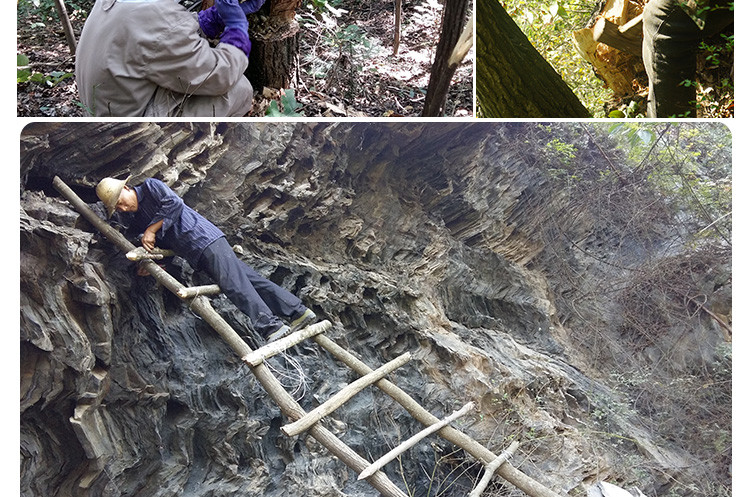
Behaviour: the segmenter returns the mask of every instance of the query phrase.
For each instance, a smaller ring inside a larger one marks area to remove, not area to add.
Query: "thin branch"
[[[661,132],[639,164],[636,168],[636,170],[642,169],[645,164],[646,160],[648,159],[658,143],[660,142],[663,137],[670,128],[672,123],[666,123],[666,126]]]
[[[610,169],[618,178],[623,185],[626,183],[625,180],[620,173],[619,168],[615,166],[613,162],[610,158],[601,147],[586,125],[583,125],[582,127],[597,148],[604,159],[606,160],[610,167]]]
[[[506,450],[494,460],[485,466],[485,472],[481,480],[468,496],[470,497],[479,497],[488,485],[497,469],[506,462],[510,458],[520,445],[519,441],[514,441],[507,450]]]

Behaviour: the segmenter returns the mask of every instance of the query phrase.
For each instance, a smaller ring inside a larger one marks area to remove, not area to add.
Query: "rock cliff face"
[[[133,265],[53,191],[50,180],[57,174],[97,210],[93,188],[101,177],[133,175],[135,184],[150,176],[162,179],[189,204],[219,226],[251,266],[301,297],[318,315],[335,323],[329,335],[375,368],[407,350],[416,358],[390,378],[440,418],[471,399],[481,407],[459,427],[498,453],[515,438],[524,442],[513,462],[526,473],[562,494],[583,495],[588,485],[607,478],[655,492],[697,463],[684,447],[648,430],[630,409],[605,409],[627,402],[608,382],[608,365],[588,363],[585,345],[570,339],[570,331],[582,318],[558,311],[562,283],[548,250],[541,218],[551,205],[564,211],[568,201],[543,170],[523,159],[524,137],[533,124],[252,123],[69,123],[30,125],[21,136],[21,495],[171,496],[284,495],[326,496],[378,494],[307,436],[287,438],[278,430],[285,421],[243,364],[205,323],[151,279],[136,276]],[[377,390],[367,389],[334,414],[326,425],[361,455],[374,459],[421,428],[401,407]],[[438,438],[421,444],[385,472],[414,495],[466,495],[481,469],[473,460]],[[351,372],[313,345],[303,344],[270,364],[308,411],[355,378]],[[255,345],[250,323],[222,296],[213,299],[214,307]],[[579,210],[576,223],[568,222],[567,231],[596,244],[594,218]],[[209,282],[177,257],[166,268],[185,284]],[[722,340],[705,319],[695,339],[707,351]],[[498,481],[492,495],[517,495],[513,489],[502,490]],[[621,356],[633,355],[613,345]]]

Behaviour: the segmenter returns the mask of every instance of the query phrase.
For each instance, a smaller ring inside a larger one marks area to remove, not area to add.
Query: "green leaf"
[[[50,86],[54,86],[58,84],[62,81],[69,78],[73,77],[73,73],[62,71],[52,71],[47,82]]]
[[[40,73],[34,73],[30,76],[29,80],[35,82],[40,83],[44,82],[47,79],[46,76]]]
[[[25,55],[23,54],[17,54],[17,66],[21,67],[22,66],[28,66],[29,62],[29,58]]]
[[[28,69],[17,69],[17,83],[23,83],[29,81],[29,80],[31,73]]]
[[[614,110],[610,112],[608,116],[611,118],[624,118],[626,117],[625,113],[620,110]]]
[[[291,116],[300,116],[295,111],[302,106],[296,101],[293,89],[286,89],[280,100],[284,108],[284,115]]]
[[[296,110],[303,106],[295,100],[294,94],[294,90],[290,89],[286,89],[280,98],[281,108],[276,100],[273,100],[266,111],[266,116],[273,117],[299,117],[303,114],[296,113]]]
[[[562,4],[561,4],[557,2],[552,4],[551,4],[548,9],[550,13],[551,13],[553,17],[556,16],[563,18],[567,17],[567,12]]]
[[[273,100],[266,111],[266,116],[273,117],[283,117],[283,113],[279,110],[278,102],[274,100]]]
[[[656,139],[656,135],[653,131],[644,129],[637,130],[637,134],[643,144],[647,146],[654,140]]]

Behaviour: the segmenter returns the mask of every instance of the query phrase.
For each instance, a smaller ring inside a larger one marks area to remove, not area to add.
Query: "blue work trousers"
[[[249,266],[237,258],[225,237],[221,237],[207,246],[200,258],[198,268],[209,274],[216,282],[227,297],[245,314],[249,317],[255,330],[264,338],[279,329],[283,324],[280,318],[295,319],[303,314],[306,309],[300,299],[285,289],[262,276]]]

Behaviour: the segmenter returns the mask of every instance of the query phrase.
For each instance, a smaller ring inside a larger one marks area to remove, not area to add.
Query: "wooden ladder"
[[[55,177],[52,184],[73,206],[79,213],[132,260],[136,260],[161,284],[184,301],[190,309],[206,321],[223,339],[251,370],[268,394],[291,421],[280,429],[287,435],[292,436],[307,432],[382,494],[388,497],[407,497],[380,469],[422,439],[435,432],[444,439],[463,449],[485,465],[485,476],[471,495],[477,497],[496,473],[532,497],[561,497],[549,489],[512,466],[507,460],[518,445],[517,441],[499,457],[475,440],[450,426],[451,422],[474,409],[472,402],[442,420],[434,416],[400,388],[384,377],[410,360],[410,354],[406,353],[374,370],[322,333],[333,327],[329,321],[322,321],[255,350],[251,348],[213,308],[207,296],[219,293],[220,289],[215,285],[196,287],[185,287],[153,261],[159,258],[142,253],[118,231],[104,221],[79,198],[59,177]],[[412,417],[427,427],[372,464],[327,430],[320,422],[360,391],[373,384],[404,407]],[[312,340],[358,374],[359,378],[310,412],[306,412],[284,388],[266,365],[266,360],[305,340]]]

